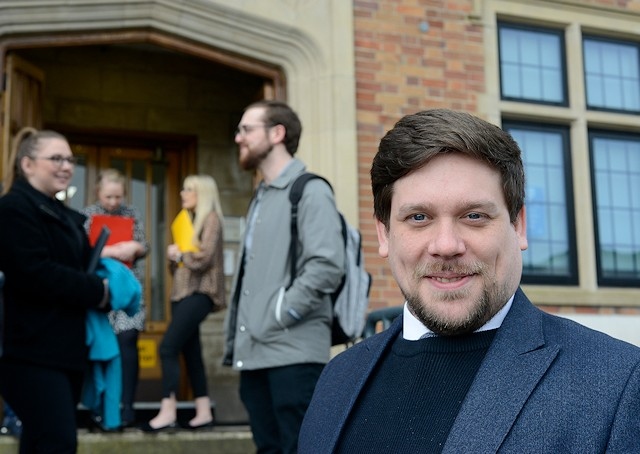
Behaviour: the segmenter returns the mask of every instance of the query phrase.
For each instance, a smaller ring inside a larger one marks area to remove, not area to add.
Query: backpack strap
[[[289,286],[292,286],[296,273],[297,244],[298,240],[298,204],[302,196],[306,183],[313,179],[321,179],[333,190],[331,185],[325,178],[312,173],[306,172],[297,177],[294,181],[291,186],[289,197],[291,205],[291,239],[289,251],[290,259],[290,282]]]

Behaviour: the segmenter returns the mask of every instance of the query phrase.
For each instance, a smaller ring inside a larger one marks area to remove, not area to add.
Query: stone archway
[[[281,69],[286,79],[286,91],[276,83],[274,97],[285,99],[297,110],[303,120],[305,132],[301,140],[300,156],[312,170],[327,177],[333,182],[339,206],[352,223],[358,223],[358,194],[352,4],[341,0],[275,0],[268,2],[248,0],[231,4],[223,0],[168,2],[161,0],[109,1],[92,4],[75,5],[67,0],[53,0],[44,9],[40,1],[24,0],[20,3],[4,7],[0,19],[0,53],[38,40],[45,41],[57,36],[63,46],[65,40],[90,36],[94,39],[117,40],[130,40],[140,33],[148,35],[145,39],[167,40],[164,45],[178,45],[180,52],[202,52],[206,46],[205,58],[223,58],[235,55],[243,57],[248,71],[269,67]],[[222,51],[215,56],[215,48]]]
[[[352,5],[342,0],[275,0],[268,2],[249,0],[230,5],[224,0],[169,2],[161,0],[147,1],[107,1],[96,4],[75,5],[67,0],[53,0],[47,3],[46,11],[36,0],[24,0],[18,4],[0,8],[0,66],[8,52],[52,46],[63,48],[104,45],[151,46],[213,62],[271,81],[264,86],[265,93],[270,97],[287,100],[298,112],[303,120],[304,130],[299,155],[313,171],[324,175],[332,181],[340,208],[355,225],[358,219],[358,186],[355,111],[355,82],[353,58]],[[211,348],[216,351],[221,348],[220,321],[216,319],[204,329],[212,340]],[[221,394],[232,395],[238,386],[213,377],[211,387],[222,385]],[[233,421],[241,415],[241,409],[236,408],[220,418]],[[228,411],[233,402],[220,403]]]

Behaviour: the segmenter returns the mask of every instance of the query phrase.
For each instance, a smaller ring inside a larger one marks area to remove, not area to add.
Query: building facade
[[[367,239],[367,261],[374,274],[373,305],[402,301],[384,261],[376,257],[376,238],[371,215],[372,197],[368,188],[367,170],[380,138],[400,116],[426,108],[443,107],[471,112],[510,131],[522,148],[526,167],[529,249],[524,254],[523,288],[536,304],[636,343],[640,341],[637,334],[640,278],[639,258],[640,219],[638,191],[640,187],[640,2],[595,0],[465,0],[441,2],[354,1],[354,14],[360,222]]]
[[[56,129],[66,134],[80,159],[70,205],[80,207],[93,201],[94,176],[102,168],[115,165],[130,177],[129,200],[143,210],[152,248],[146,263],[149,317],[140,356],[149,394],[139,398],[151,400],[159,372],[155,348],[167,324],[169,280],[163,259],[171,221],[178,209],[181,180],[189,173],[212,173],[221,189],[225,214],[225,268],[230,278],[254,180],[237,166],[233,132],[245,105],[263,97],[287,100],[301,116],[304,128],[299,154],[312,170],[327,177],[333,184],[340,210],[363,231],[366,266],[373,276],[372,309],[403,303],[386,262],[378,256],[368,169],[380,139],[402,115],[438,106],[471,112],[510,131],[522,147],[528,178],[527,191],[529,250],[525,252],[523,287],[534,302],[546,310],[561,313],[640,344],[640,337],[631,331],[640,321],[640,0],[243,0],[187,0],[179,2],[164,0],[0,0],[0,66],[5,77],[2,89],[1,171],[9,166],[11,137],[25,124]],[[235,375],[220,367],[221,313],[208,320],[203,334],[210,356],[211,393],[221,409],[234,407]],[[221,419],[242,418],[240,408]]]

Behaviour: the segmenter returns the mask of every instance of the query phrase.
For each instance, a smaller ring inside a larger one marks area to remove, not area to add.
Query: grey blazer
[[[497,334],[464,401],[443,449],[443,453],[640,453],[640,349],[565,319],[545,313],[534,306],[519,288],[516,294],[513,305]],[[358,344],[333,359],[326,367],[318,383],[300,433],[299,454],[334,452],[342,428],[363,386],[385,350],[401,332],[402,321],[400,316],[389,329]]]

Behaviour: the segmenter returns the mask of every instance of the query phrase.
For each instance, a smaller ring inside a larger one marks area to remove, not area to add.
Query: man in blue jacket
[[[506,132],[468,114],[446,110],[431,110],[404,117],[383,137],[371,169],[371,176],[380,255],[386,257],[406,301],[403,313],[389,329],[354,346],[331,361],[322,373],[301,429],[299,453],[386,453],[390,452],[467,453],[623,453],[640,452],[640,352],[638,348],[535,308],[519,287],[522,270],[521,251],[527,249],[524,170],[518,146]]]

